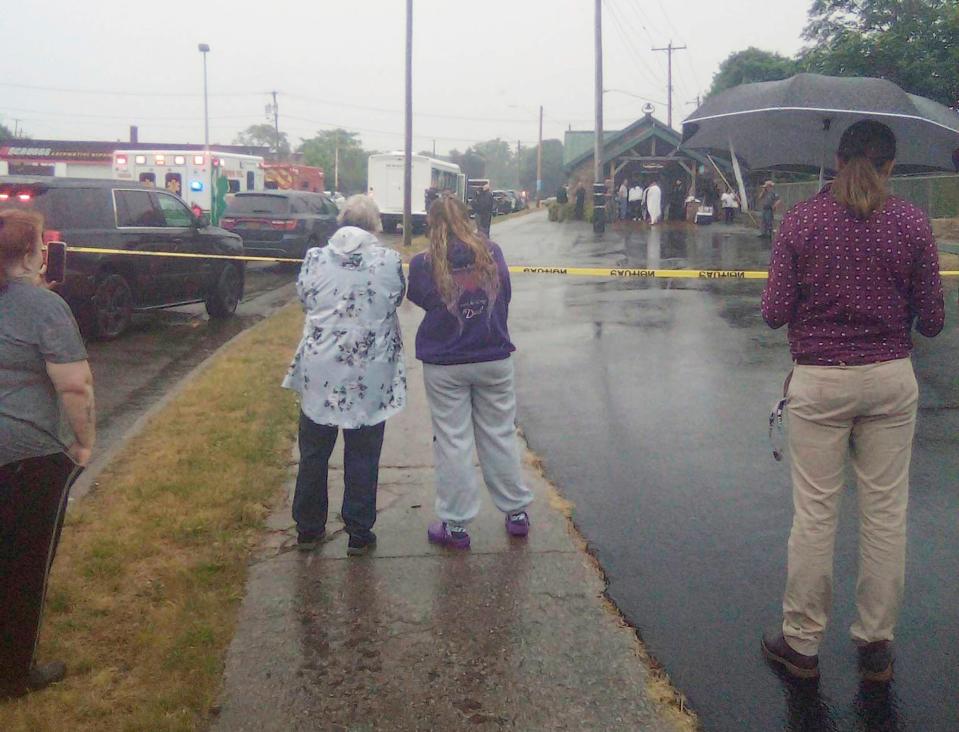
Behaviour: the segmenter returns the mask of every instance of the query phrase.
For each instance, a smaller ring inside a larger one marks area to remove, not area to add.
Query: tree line
[[[808,44],[793,58],[752,47],[732,54],[720,65],[708,94],[714,94],[739,84],[784,79],[802,71],[837,76],[863,76],[884,78],[897,84],[908,92],[924,96],[951,107],[959,107],[959,4],[954,0],[813,0],[802,37]]]
[[[457,164],[468,178],[488,178],[493,188],[528,190],[532,196],[535,192],[537,155],[535,146],[512,146],[504,140],[498,138],[473,144],[462,151],[453,148],[447,156],[435,155],[430,151],[420,151],[420,155],[444,159]],[[302,154],[305,164],[323,168],[329,189],[333,187],[334,168],[338,149],[339,171],[339,190],[346,192],[359,192],[367,190],[367,158],[377,151],[364,149],[358,133],[342,129],[320,131],[313,138],[303,139],[294,151]],[[268,147],[281,158],[294,152],[286,133],[278,134],[271,124],[256,124],[239,133],[233,144]],[[559,139],[543,140],[542,170],[543,195],[548,195],[564,182],[563,161],[563,144]]]

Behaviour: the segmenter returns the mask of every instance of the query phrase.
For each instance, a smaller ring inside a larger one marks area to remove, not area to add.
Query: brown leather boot
[[[889,682],[893,676],[893,655],[890,641],[875,641],[858,646],[858,663],[861,676],[865,681],[881,683]]]
[[[819,678],[818,655],[805,655],[797,652],[790,647],[781,631],[771,631],[764,634],[762,641],[762,649],[765,657],[770,661],[782,667],[792,676],[799,679],[815,679]]]

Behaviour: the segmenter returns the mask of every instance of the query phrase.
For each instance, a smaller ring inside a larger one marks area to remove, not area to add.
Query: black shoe
[[[30,691],[36,691],[45,688],[51,684],[64,680],[66,673],[66,667],[64,663],[60,661],[54,661],[43,664],[34,666],[30,669],[27,682],[27,689]]]
[[[377,540],[376,535],[370,532],[370,539],[361,539],[357,537],[351,536],[348,543],[347,556],[362,556],[368,554],[376,545]]]
[[[890,641],[877,641],[858,646],[858,663],[860,673],[864,681],[883,683],[889,682],[893,676],[893,655]]]
[[[315,534],[298,532],[297,541],[297,549],[304,552],[313,551],[325,538],[325,531]]]
[[[790,647],[781,631],[770,631],[763,635],[761,644],[764,655],[769,661],[780,666],[793,677],[807,680],[819,678],[818,655],[809,656],[797,652]]]

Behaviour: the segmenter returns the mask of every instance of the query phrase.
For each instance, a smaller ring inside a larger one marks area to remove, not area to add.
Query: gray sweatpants
[[[479,490],[473,463],[474,443],[485,482],[496,507],[505,513],[521,511],[532,502],[532,493],[523,481],[515,422],[516,409],[512,360],[508,358],[498,361],[456,365],[424,364],[424,382],[432,416],[434,458],[437,484],[436,513],[441,520],[457,525],[464,525],[474,519],[480,508]]]

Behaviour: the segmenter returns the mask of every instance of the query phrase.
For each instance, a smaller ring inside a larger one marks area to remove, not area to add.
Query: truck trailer
[[[445,193],[454,195],[461,200],[465,200],[466,188],[466,178],[461,172],[459,166],[450,162],[414,154],[412,158],[412,228],[414,233],[425,231],[428,202]],[[370,155],[368,162],[368,193],[376,202],[380,210],[384,232],[394,232],[403,219],[404,154],[400,152]]]

